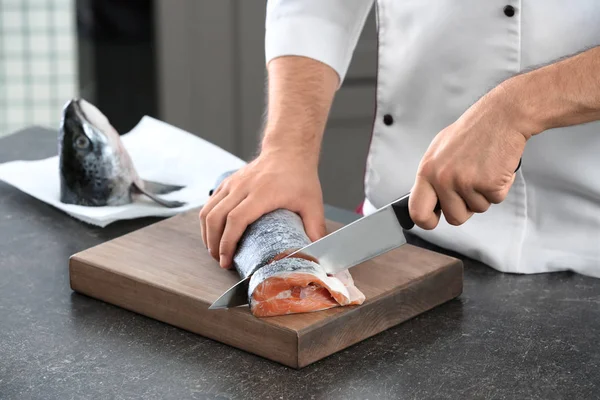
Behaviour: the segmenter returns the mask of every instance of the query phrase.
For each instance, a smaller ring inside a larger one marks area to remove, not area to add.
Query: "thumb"
[[[499,201],[498,202],[498,203],[502,202],[507,197],[510,190],[513,185],[516,178],[516,173],[512,175],[511,179],[507,185],[499,192],[498,199],[494,199]]]
[[[439,213],[434,212],[435,206],[438,200],[438,197],[434,188],[426,179],[418,175],[409,198],[409,212],[411,217],[416,225],[425,230],[432,230],[438,225],[440,218]]]
[[[299,213],[302,219],[304,224],[305,230],[309,238],[313,242],[320,239],[326,235],[326,230],[324,212],[324,207],[322,203],[317,203],[306,207]]]

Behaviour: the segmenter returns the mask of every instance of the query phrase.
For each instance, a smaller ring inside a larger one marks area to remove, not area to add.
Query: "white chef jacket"
[[[465,110],[501,81],[522,71],[600,44],[600,0],[460,0],[377,0],[378,48],[378,66],[376,111],[364,182],[366,199],[364,212],[368,214],[411,190],[421,158],[436,134],[460,117]],[[568,270],[600,278],[600,121],[582,125],[549,130],[534,137],[527,144],[522,159],[522,165],[507,198],[500,204],[494,204],[484,213],[475,215],[462,226],[451,226],[442,218],[438,226],[430,231],[414,228],[415,234],[442,247],[481,261],[500,271],[518,273],[534,273]],[[278,56],[299,55],[313,58],[331,66],[343,80],[365,20],[373,4],[372,0],[269,0],[267,6],[265,49],[267,62]]]

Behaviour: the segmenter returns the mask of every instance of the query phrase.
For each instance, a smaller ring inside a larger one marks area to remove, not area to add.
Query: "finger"
[[[490,203],[497,204],[501,203],[505,199],[513,184],[516,177],[516,173],[510,176],[510,180],[503,188],[499,190],[489,191],[481,191]]]
[[[451,225],[457,226],[462,224],[468,220],[474,213],[468,209],[464,199],[455,191],[451,189],[441,189],[437,191],[444,216],[447,222]]]
[[[220,265],[224,268],[231,268],[233,256],[239,241],[247,227],[267,212],[272,211],[267,208],[264,201],[257,201],[255,197],[249,196],[242,201],[228,214],[226,223],[220,241],[219,247]]]
[[[306,233],[310,240],[314,242],[320,239],[325,236],[326,232],[325,218],[324,213],[324,207],[321,201],[309,207],[307,207],[302,210],[300,210],[299,214],[303,221]]]
[[[201,228],[201,234],[204,245],[208,248],[208,244],[206,232],[206,218],[209,213],[227,194],[227,190],[220,190],[214,193],[207,201],[200,211],[199,216]]]
[[[209,251],[216,260],[220,260],[220,244],[222,236],[226,223],[229,223],[228,219],[230,212],[236,208],[246,197],[246,193],[239,191],[231,192],[212,209],[208,214],[206,218],[206,227],[207,243]]]
[[[411,192],[409,199],[409,209],[410,217],[416,225],[423,229],[430,230],[435,228],[439,222],[440,214],[435,212],[434,211],[438,198],[436,192],[433,187],[425,178],[418,176]]]
[[[473,189],[470,190],[464,190],[460,191],[460,195],[468,207],[468,211],[469,210],[475,213],[482,213],[487,211],[491,204],[490,203],[485,196]]]

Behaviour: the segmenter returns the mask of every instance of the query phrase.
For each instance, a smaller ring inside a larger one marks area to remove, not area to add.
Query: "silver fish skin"
[[[162,199],[156,194],[166,194],[183,188],[183,186],[171,185],[143,180],[139,176],[128,153],[123,145],[119,135],[104,114],[93,105],[83,99],[76,98],[67,102],[63,108],[58,137],[59,170],[60,178],[60,201],[64,203],[88,206],[118,206],[133,202],[136,195],[146,195],[157,203],[169,208],[182,207],[185,203]]]
[[[262,216],[247,228],[239,242],[233,261],[234,266],[242,278],[248,277],[280,255],[294,251],[311,243],[304,230],[304,226],[300,217],[295,213],[288,210],[278,209]]]
[[[232,261],[234,267],[243,280],[273,260],[277,256],[303,247],[311,243],[310,239],[305,232],[303,223],[299,215],[291,211],[283,209],[278,209],[264,215],[248,226],[240,239]],[[223,182],[227,178],[233,174],[236,170],[226,172],[218,177],[213,189],[208,194],[212,194]]]

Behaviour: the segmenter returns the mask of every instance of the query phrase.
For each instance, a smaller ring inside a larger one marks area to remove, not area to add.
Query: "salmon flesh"
[[[365,296],[355,285],[351,275],[347,270],[332,276],[328,275],[316,260],[301,254],[285,258],[289,254],[311,243],[305,231],[301,218],[294,212],[283,209],[278,209],[262,216],[248,227],[240,239],[232,264],[242,279],[251,276],[248,291],[248,301],[252,314],[258,317],[265,317],[318,311],[340,306],[359,305],[364,302]],[[217,182],[216,188],[233,170],[221,176]]]

